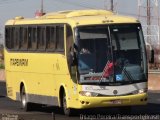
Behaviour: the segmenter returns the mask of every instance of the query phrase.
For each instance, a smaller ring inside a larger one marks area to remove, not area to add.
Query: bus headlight
[[[140,94],[148,92],[147,91],[147,89],[142,89],[138,90],[139,95]]]
[[[137,90],[132,93],[134,94],[141,94],[146,93],[148,89],[146,88],[138,90]]]
[[[98,96],[98,93],[91,92],[85,91],[80,91],[79,93],[81,96],[94,97]]]

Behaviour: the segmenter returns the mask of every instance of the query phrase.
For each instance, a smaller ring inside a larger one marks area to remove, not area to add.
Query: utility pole
[[[44,13],[43,8],[43,0],[41,0],[41,10],[40,10],[42,14]]]
[[[147,0],[147,25],[151,25],[151,11],[150,0]]]
[[[35,17],[37,18],[46,14],[44,12],[43,0],[41,0],[41,7],[39,11],[38,9],[35,13]]]
[[[155,57],[154,68],[152,65],[151,69],[157,68],[155,69],[160,69],[160,63],[159,65],[160,59],[159,60],[160,52],[160,24],[159,13],[158,0],[138,0],[138,4],[139,14],[138,12],[139,20],[141,21],[143,29],[145,40],[147,45],[148,44],[153,49],[154,49],[155,53]]]
[[[111,10],[109,11],[115,12],[116,10],[117,0],[104,0],[104,8],[107,10]]]
[[[151,7],[150,0],[147,0],[147,27],[148,25],[147,30],[147,35],[151,35],[150,27],[151,23]],[[150,39],[152,38],[148,37],[148,41],[152,41]]]
[[[110,0],[110,10],[113,11],[114,11],[114,1],[112,0]]]
[[[139,11],[138,16],[139,19],[142,23],[146,42],[147,42],[152,45],[160,45],[160,32],[159,32],[160,30],[159,25],[160,27],[159,16],[159,11],[158,4],[158,0],[138,0],[138,7]]]

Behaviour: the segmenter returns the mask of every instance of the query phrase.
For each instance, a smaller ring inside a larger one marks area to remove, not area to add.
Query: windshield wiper
[[[126,68],[125,66],[123,70],[124,72],[124,73],[128,79],[128,81],[129,79],[132,83],[133,79],[130,73],[128,73],[130,72],[126,70]]]

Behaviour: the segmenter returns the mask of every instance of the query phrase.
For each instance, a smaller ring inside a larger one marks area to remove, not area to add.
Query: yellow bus
[[[111,106],[120,108],[122,112],[130,111],[132,106],[137,105],[147,105],[147,87],[148,75],[145,45],[141,25],[137,19],[131,17],[118,15],[110,11],[102,10],[74,10],[72,11],[63,11],[46,14],[38,18],[27,19],[22,17],[16,17],[13,19],[7,21],[5,25],[5,65],[7,92],[8,97],[12,99],[21,101],[23,109],[27,111],[32,110],[32,104],[35,103],[62,107],[65,115],[71,115],[74,109],[81,109],[103,107],[107,107]]]

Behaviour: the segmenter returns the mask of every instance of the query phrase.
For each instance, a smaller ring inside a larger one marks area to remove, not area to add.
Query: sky
[[[6,21],[17,16],[31,17],[35,17],[34,16],[35,11],[40,9],[41,4],[41,0],[0,0],[0,26],[3,27]],[[45,12],[61,11],[65,10],[80,9],[105,9],[106,7],[109,0],[44,0],[44,8]],[[116,4],[116,9],[122,8],[121,9],[120,11],[125,12],[127,8],[127,12],[132,13],[134,12],[137,6],[135,0],[115,0],[119,2]],[[120,2],[118,1],[125,1],[125,5],[124,6],[124,2]]]
[[[5,22],[9,19],[11,19],[17,16],[22,16],[26,18],[33,18],[36,11],[37,10],[39,10],[41,5],[41,0],[0,0],[0,33],[2,33],[3,35]],[[50,12],[67,10],[80,9],[104,9],[109,8],[109,1],[111,0],[44,0],[44,10],[46,13]],[[114,0],[115,2],[115,8],[118,14],[128,14],[131,16],[139,15],[138,14],[138,4],[137,0]],[[143,0],[145,1],[147,0]],[[158,1],[160,2],[159,0]]]

